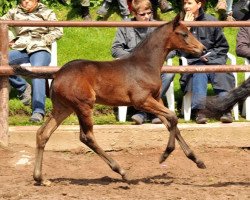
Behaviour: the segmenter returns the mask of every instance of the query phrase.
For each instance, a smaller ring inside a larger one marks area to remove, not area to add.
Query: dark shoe
[[[205,115],[206,114],[204,114],[200,111],[198,111],[196,115],[196,123],[199,124],[206,124],[207,123],[207,119]]]
[[[103,16],[105,16],[107,14],[110,7],[110,3],[105,1],[104,2],[101,7],[97,10],[97,14]]]
[[[152,119],[151,123],[154,124],[162,124],[162,121],[157,117],[153,119]]]
[[[159,7],[161,11],[161,13],[165,13],[170,11],[174,9],[173,8],[170,2],[169,2],[165,0],[160,0],[159,3]]]
[[[91,21],[92,20],[91,16],[89,12],[89,7],[83,6],[82,9],[82,17],[84,21]]]
[[[233,122],[233,118],[230,112],[228,113],[223,114],[221,118],[220,119],[221,122],[224,123],[232,123]]]
[[[135,122],[136,125],[140,125],[144,122],[146,121],[146,116],[140,113],[134,115],[130,118]]]
[[[24,92],[20,95],[19,94],[19,98],[24,105],[26,106],[30,105],[31,101],[31,85],[27,83],[26,86],[26,88]]]
[[[248,0],[248,2],[247,0],[245,4],[240,10],[240,11],[246,14],[249,13],[250,9],[250,0]]]
[[[29,121],[32,122],[38,123],[43,121],[43,115],[40,113],[35,113],[37,112],[33,113]]]

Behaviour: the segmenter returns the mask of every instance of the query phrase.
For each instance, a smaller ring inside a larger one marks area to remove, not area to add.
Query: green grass
[[[70,61],[76,59],[86,59],[102,61],[103,60],[112,60],[110,49],[117,28],[99,28],[83,27],[79,28],[71,27],[65,28],[63,37],[58,42],[58,65],[61,66]],[[10,110],[9,125],[30,125],[28,120],[31,114],[31,107],[23,106],[17,98],[15,93],[11,95],[11,99],[9,103]],[[96,105],[95,107],[94,118],[95,124],[120,124],[116,119],[113,109],[107,106]],[[80,13],[78,8],[73,8],[70,6],[63,6],[59,4],[54,4],[52,8],[54,9],[59,20],[81,20]],[[176,74],[174,81],[176,106],[176,113],[181,118],[180,111],[183,94],[180,89],[179,80],[179,74]],[[224,32],[230,45],[230,49],[229,52],[235,55],[236,40],[235,40],[238,29],[225,27]],[[118,9],[114,8],[111,12],[111,14],[108,19],[110,21],[120,21],[121,19],[118,13]],[[170,21],[175,15],[174,11],[164,14],[158,13],[161,20]],[[64,121],[64,124],[79,124],[75,115],[72,115]],[[99,20],[96,14],[97,7],[91,7],[91,13],[93,20]],[[47,99],[46,104],[46,112],[47,114],[52,110],[52,105],[50,99]],[[239,83],[243,81],[243,73],[238,73],[238,77]],[[212,8],[208,8],[208,12],[216,16],[216,14]],[[237,64],[243,64],[243,58],[237,58]],[[174,59],[174,65],[177,65],[178,61]],[[179,122],[184,122],[182,118]]]

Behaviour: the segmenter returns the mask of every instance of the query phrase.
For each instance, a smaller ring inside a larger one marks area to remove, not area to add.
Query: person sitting
[[[150,33],[156,28],[154,27],[145,27],[141,28],[129,27],[119,27],[117,31],[111,48],[112,56],[115,58],[120,58],[127,55],[132,52],[135,47]],[[149,0],[133,0],[131,5],[133,18],[127,19],[127,21],[153,21],[152,12],[152,6]],[[165,73],[161,75],[162,81],[162,88],[161,97],[165,94],[170,84],[174,77],[174,74],[169,74]],[[141,124],[147,120],[147,113],[138,111],[138,113],[132,116],[132,120],[137,124]],[[154,117],[151,123],[161,123],[160,119]]]
[[[33,66],[48,66],[51,61],[51,45],[55,40],[60,38],[63,34],[62,28],[52,27],[18,27],[14,26],[16,27],[12,27],[12,36],[10,43],[10,48],[13,49],[9,51],[9,65],[19,65],[25,63],[29,63]],[[56,21],[57,19],[55,13],[37,0],[21,0],[19,5],[15,8],[9,10],[5,15],[1,17],[1,20],[21,20],[28,21],[32,20],[41,21]],[[46,97],[45,92],[45,79],[32,79],[32,115],[30,119],[31,122],[40,122],[43,120],[45,113],[45,101]],[[31,98],[31,90],[30,86],[26,81],[26,80],[19,76],[14,75],[9,78],[11,86],[16,89],[20,95],[21,101],[26,105],[30,104]]]
[[[234,88],[235,84],[235,80],[232,73],[194,73],[192,74],[182,74],[180,79],[181,87],[184,92],[192,91],[192,97],[191,110],[195,113],[196,117],[196,123],[201,124],[207,123],[207,119],[203,109],[205,108],[205,104],[207,93],[207,86],[208,82],[211,82],[215,93],[220,96],[226,95],[228,91]],[[190,31],[206,48],[206,53],[200,57],[195,57],[181,52],[182,56],[186,57],[189,65],[225,65],[227,58],[227,53],[230,48],[221,28],[219,27],[191,27]],[[216,19],[212,16],[204,13],[205,0],[183,0],[182,17],[184,21],[215,21]],[[231,123],[233,120],[231,113],[227,112],[221,114],[220,121],[224,123]]]

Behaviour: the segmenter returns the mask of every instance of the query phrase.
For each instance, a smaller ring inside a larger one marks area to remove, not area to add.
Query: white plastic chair
[[[174,112],[175,111],[175,107],[174,90],[174,86],[173,81],[172,81],[166,93],[166,96],[168,104],[168,108],[172,111]],[[119,106],[118,109],[118,119],[120,122],[124,122],[126,121],[127,111],[127,106]],[[172,59],[168,59],[167,61],[167,65],[172,66],[173,62],[172,64]]]
[[[246,120],[250,120],[250,97],[247,97],[244,103],[243,102],[242,115],[245,116]],[[250,72],[245,72],[245,80],[249,78],[250,76]],[[245,65],[249,65],[249,61],[246,57],[245,60]]]
[[[191,92],[187,92],[184,96],[183,98],[182,109],[182,114],[184,115],[184,119],[185,121],[189,121],[191,117],[191,104],[192,94]],[[234,116],[235,120],[239,120],[239,113],[238,104],[236,104],[233,109]],[[228,58],[230,61],[231,65],[236,65],[236,57],[230,53],[227,53]],[[188,65],[187,60],[185,57],[181,57],[183,67]],[[237,73],[234,72],[233,74],[235,78],[235,87],[237,87]]]

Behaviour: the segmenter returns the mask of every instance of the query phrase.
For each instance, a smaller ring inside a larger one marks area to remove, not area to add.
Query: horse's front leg
[[[199,159],[196,156],[190,148],[182,137],[179,130],[177,126],[178,122],[178,119],[176,115],[171,111],[165,107],[161,101],[157,101],[152,97],[148,97],[144,104],[143,103],[140,109],[141,109],[154,114],[158,117],[160,118],[163,123],[167,128],[169,131],[170,135],[168,143],[166,149],[160,158],[160,163],[164,162],[171,153],[175,148],[175,138],[176,138],[184,152],[186,156],[194,162],[196,163],[199,168],[205,168],[205,164]]]

